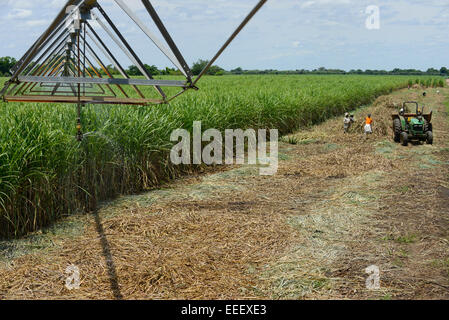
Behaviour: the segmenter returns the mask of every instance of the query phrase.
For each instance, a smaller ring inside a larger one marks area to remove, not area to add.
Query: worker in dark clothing
[[[349,113],[347,113],[345,114],[344,123],[344,133],[348,133],[352,124],[355,120],[353,115],[350,116]]]

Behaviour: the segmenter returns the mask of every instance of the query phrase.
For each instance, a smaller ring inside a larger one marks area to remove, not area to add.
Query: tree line
[[[153,65],[144,64],[145,69],[153,76],[162,75],[183,75],[179,70],[172,68],[159,69]],[[191,66],[191,70],[194,75],[199,75],[201,72],[207,65],[209,61],[200,59]],[[229,72],[218,66],[214,65],[208,69],[207,74],[210,75],[217,75],[215,76],[223,75]],[[142,76],[143,74],[137,66],[133,65],[128,67],[126,73],[131,76]],[[117,70],[114,66],[110,65],[107,68],[111,74],[120,74],[119,70]]]
[[[430,68],[425,71],[414,69],[402,69],[396,68],[390,71],[384,70],[362,70],[360,69],[347,71],[338,69],[327,69],[323,67],[312,70],[299,69],[295,70],[277,70],[273,69],[259,70],[245,70],[240,67],[228,71],[214,64],[208,71],[207,74],[217,76],[233,74],[234,75],[264,75],[262,74],[277,75],[304,74],[315,74],[324,75],[328,74],[343,75],[347,74],[370,75],[416,75],[449,76],[449,70],[445,67],[438,69]],[[148,73],[153,76],[164,75],[183,75],[180,71],[176,69],[168,67],[161,69],[154,65],[145,64],[144,66]],[[10,70],[17,62],[15,58],[11,57],[0,57],[0,76],[11,76]],[[109,65],[104,68],[93,69],[91,66],[86,70],[93,75],[97,73],[104,75],[110,74],[113,75],[120,75],[121,73],[114,65]],[[201,59],[191,65],[191,70],[194,75],[198,75],[210,61]],[[128,75],[133,76],[142,76],[143,74],[137,66],[131,65],[125,70]],[[31,63],[26,72],[36,67],[36,63]]]
[[[429,68],[428,70],[424,71],[413,69],[402,69],[396,68],[390,71],[384,70],[369,70],[371,69],[363,70],[360,69],[347,71],[338,69],[328,69],[321,67],[322,68],[311,70],[300,69],[294,70],[275,70],[271,69],[265,70],[243,70],[242,68],[238,68],[225,73],[234,74],[278,74],[282,75],[297,74],[313,74],[324,75],[328,74],[341,75],[351,74],[366,75],[418,75],[445,76],[449,76],[449,71],[445,66],[440,69]]]

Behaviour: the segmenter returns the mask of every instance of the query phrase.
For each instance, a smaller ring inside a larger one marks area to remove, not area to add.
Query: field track
[[[357,126],[349,135],[342,134],[342,119],[338,118],[290,136],[280,146],[280,169],[275,177],[260,177],[256,168],[242,167],[210,169],[202,174],[182,179],[150,193],[121,198],[106,206],[93,215],[70,217],[50,229],[18,241],[0,242],[0,299],[234,299],[257,298],[284,299],[346,298],[351,299],[426,299],[449,298],[449,119],[445,103],[449,98],[449,89],[428,90],[428,97],[423,100],[420,89],[410,90],[405,89],[379,99],[369,108],[355,112],[358,125],[367,112],[374,114],[375,134],[366,141]],[[394,110],[391,106],[405,100],[419,100],[434,110],[435,146],[402,146],[392,143],[389,115]],[[69,291],[64,287],[66,266],[77,265],[81,273],[81,289]],[[371,265],[380,266],[381,289],[373,291],[365,289],[365,268]]]

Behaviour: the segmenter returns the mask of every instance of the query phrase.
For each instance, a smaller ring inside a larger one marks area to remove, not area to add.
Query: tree
[[[233,70],[231,70],[232,75],[233,74],[243,74],[243,69],[240,67],[237,68]]]
[[[223,75],[224,73],[224,69],[218,66],[214,65],[212,66],[211,66],[209,70],[207,72],[208,75]]]
[[[106,66],[107,72],[101,67],[102,68],[96,68],[97,71],[102,75],[108,75],[108,73],[112,75],[119,75],[120,73],[118,69],[116,68],[111,64]],[[88,66],[87,71],[88,69],[91,74],[96,74],[92,68]]]
[[[149,75],[155,76],[160,74],[160,73],[157,67],[153,65],[151,66],[147,64],[144,65],[144,66],[146,70],[151,74]]]
[[[144,64],[144,67],[148,72],[151,76],[153,76],[161,74],[166,74],[166,72],[164,71],[159,71],[157,67],[153,65],[151,66],[147,64]],[[137,66],[133,65],[131,67],[130,65],[127,71],[128,75],[133,76],[143,76],[142,72],[140,70]]]
[[[120,74],[119,70],[116,68],[111,64],[107,66],[108,71],[112,74],[115,75],[116,75]]]
[[[445,67],[443,67],[440,69],[440,73],[443,75],[447,75],[449,74],[449,70]]]
[[[183,75],[181,71],[176,69],[172,69],[172,71],[170,71],[170,75],[178,76],[182,76]]]
[[[207,66],[209,62],[210,61],[201,59],[194,63],[191,69],[192,73],[195,75],[199,75],[206,66]],[[207,72],[207,75],[218,75],[216,74],[221,75],[225,73],[225,70],[218,66],[214,65],[212,66],[211,66]]]
[[[183,75],[182,72],[176,69],[167,67],[163,70],[160,70],[160,74],[163,75],[172,75],[179,76]]]
[[[442,72],[440,72],[440,71],[434,68],[429,68],[426,72],[427,74],[432,75],[437,75]]]
[[[0,73],[4,75],[11,75],[10,69],[17,63],[16,59],[13,58],[8,56],[9,57],[1,57],[0,60]]]
[[[174,69],[172,69],[168,67],[164,68],[166,69],[161,69],[160,72],[161,75],[169,75],[174,72]]]
[[[204,68],[206,67],[209,62],[209,61],[201,59],[194,63],[191,69],[192,73],[195,75],[199,75]]]
[[[137,66],[133,65],[129,66],[129,67],[127,71],[127,74],[130,76],[141,76],[143,75]]]
[[[170,73],[171,72],[167,69],[170,69],[166,67],[165,69],[160,70],[160,74],[163,75],[169,75]]]

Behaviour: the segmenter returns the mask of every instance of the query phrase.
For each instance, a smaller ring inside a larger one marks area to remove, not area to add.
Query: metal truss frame
[[[116,104],[143,105],[168,103],[190,89],[199,90],[196,85],[223,52],[246,25],[268,0],[260,0],[254,8],[208,64],[195,79],[184,57],[153,6],[149,0],[140,0],[164,40],[159,39],[122,0],[113,0],[121,9],[186,78],[182,81],[154,79],[136,52],[100,4],[100,0],[68,0],[64,6],[49,26],[11,70],[12,75],[0,92],[0,96],[6,102],[57,102],[78,104],[78,114],[80,119],[81,106],[85,104]],[[134,79],[129,76],[107,44],[111,40],[121,51],[139,70],[143,74],[145,79]],[[154,87],[159,97],[158,99],[148,99],[139,88],[145,86]],[[108,69],[107,64],[100,58],[99,51],[120,74],[121,78],[115,78]],[[169,98],[164,91],[164,87],[178,87],[182,91]],[[95,26],[107,34],[108,40],[102,38],[89,21],[95,22]],[[137,98],[131,95],[137,94]]]

